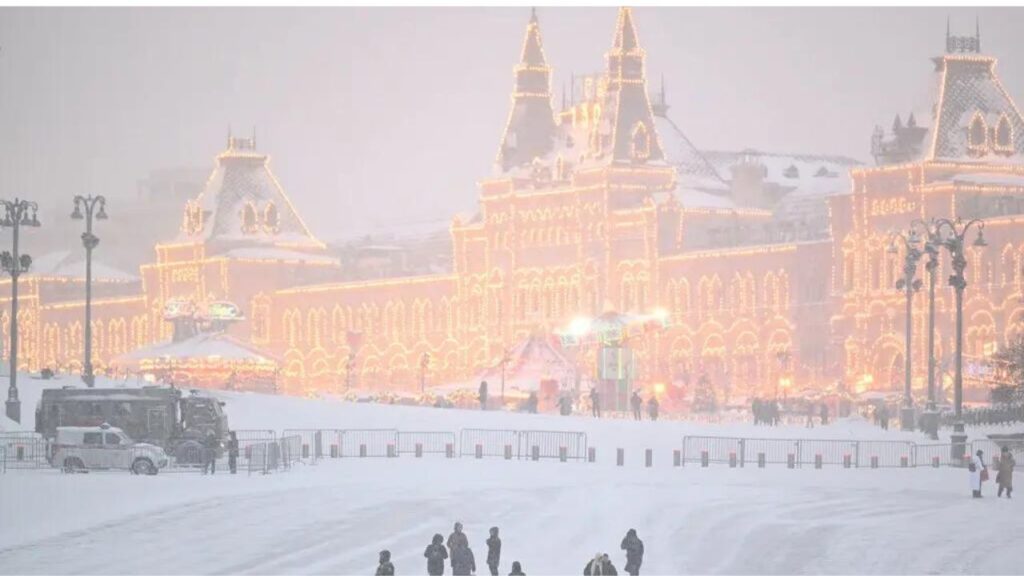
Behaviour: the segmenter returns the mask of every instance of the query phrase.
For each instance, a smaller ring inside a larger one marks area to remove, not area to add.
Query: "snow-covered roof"
[[[84,253],[80,251],[55,251],[34,259],[29,271],[31,275],[46,277],[60,277],[85,279],[86,273],[86,263]],[[92,276],[94,281],[128,282],[137,281],[139,277],[97,261],[94,256],[92,264]]]
[[[141,348],[123,355],[115,359],[116,364],[128,365],[147,360],[180,361],[189,359],[249,361],[255,363],[275,363],[272,358],[252,346],[221,333],[201,333],[190,338],[176,342],[165,342]]]
[[[241,248],[234,248],[227,251],[223,255],[229,258],[267,260],[276,260],[293,262],[297,261],[310,263],[333,264],[338,263],[338,260],[329,256],[279,248],[271,247],[245,247]]]
[[[968,173],[956,175],[953,179],[953,183],[958,183],[1010,187],[1024,187],[1024,176],[1008,174],[988,173]]]
[[[207,241],[224,240],[235,245],[239,243],[252,245],[285,244],[295,247],[322,249],[324,245],[313,236],[297,212],[269,167],[269,157],[256,151],[254,140],[231,137],[226,150],[217,156],[217,163],[199,198],[186,209],[186,224],[182,232],[183,239],[193,239],[197,236]],[[198,209],[201,213],[201,221],[194,221],[190,211]]]
[[[360,227],[342,230],[337,237],[331,239],[334,244],[341,244],[370,240],[378,244],[382,239],[392,242],[415,241],[448,233],[451,225],[451,218],[445,218],[407,222],[397,222],[385,224],[372,224],[368,223]]]
[[[523,390],[537,390],[542,380],[553,379],[561,381],[572,379],[575,373],[575,365],[545,337],[531,336],[508,351],[508,361],[505,367],[505,378],[506,386]],[[502,369],[500,363],[477,374],[474,381],[478,383],[482,380],[495,381],[500,379]]]
[[[931,148],[929,158],[937,160],[979,160],[978,154],[970,154],[968,148],[968,134],[970,125],[976,114],[984,119],[988,129],[994,130],[1000,118],[1006,118],[1011,128],[1012,149],[1008,156],[1018,156],[1024,152],[1024,121],[1013,101],[1002,85],[995,71],[996,59],[974,54],[948,54],[935,59],[940,89],[934,128],[931,134]],[[1006,162],[1008,157],[986,153],[979,156],[983,161]]]
[[[850,169],[862,164],[857,160],[842,156],[774,153],[748,149],[740,151],[704,151],[703,154],[721,175],[731,175],[731,168],[742,163],[756,163],[763,167],[764,181],[777,185],[781,188],[804,194],[823,196],[850,191],[852,186],[849,174]]]
[[[729,187],[716,169],[691,142],[674,122],[666,116],[656,115],[654,121],[665,155],[665,161],[676,168],[680,186],[700,190],[720,190],[724,192],[728,191]]]
[[[729,210],[738,208],[731,198],[702,191],[688,188],[678,187],[675,192],[675,196],[684,209],[716,209]]]

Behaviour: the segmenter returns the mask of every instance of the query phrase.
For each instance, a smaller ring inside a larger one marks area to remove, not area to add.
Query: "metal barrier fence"
[[[519,452],[523,457],[532,458],[551,458],[570,459],[584,461],[587,456],[587,437],[585,433],[579,432],[549,431],[530,431],[519,431],[520,448]]]
[[[727,463],[732,467],[763,466],[771,464],[783,464],[793,467],[813,466],[876,467],[908,467],[918,465],[915,443],[906,441],[876,441],[710,437],[702,436],[686,436],[683,440],[681,463],[697,462],[703,465],[711,463]],[[944,446],[948,456],[950,449],[949,445]]]
[[[291,465],[301,460],[301,437],[297,435],[285,435],[277,442],[280,446],[281,458],[281,463],[285,469],[290,469]]]
[[[49,455],[49,444],[43,436],[34,432],[0,432],[0,448],[3,448],[3,467],[13,469],[25,469],[50,468]]]
[[[363,430],[344,430],[341,436],[341,444],[340,457],[387,457],[396,455],[398,443],[398,431],[393,429],[365,429]]]
[[[456,442],[455,434],[451,432],[433,431],[412,431],[408,432],[400,431],[398,435],[398,454],[431,454],[454,455]]]
[[[501,457],[520,458],[520,451],[519,432],[515,430],[475,429],[464,429],[460,431],[459,456]]]

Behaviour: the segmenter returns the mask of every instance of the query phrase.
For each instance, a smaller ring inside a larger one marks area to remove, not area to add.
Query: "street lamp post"
[[[507,364],[512,360],[509,356],[509,350],[505,349],[503,352],[502,358],[500,362],[501,366],[501,398],[502,406],[504,406],[505,400],[505,391],[506,369]]]
[[[920,289],[921,283],[920,279],[915,279],[918,263],[922,256],[922,252],[918,247],[921,241],[915,229],[911,228],[908,234],[898,233],[892,235],[889,248],[889,254],[898,254],[898,241],[904,245],[905,253],[902,278],[897,280],[895,288],[904,291],[906,302],[905,337],[905,370],[904,403],[901,413],[901,429],[907,431],[914,429],[915,412],[912,395],[912,307],[914,293]]]
[[[926,241],[924,247],[924,253],[929,257],[924,269],[928,272],[928,311],[927,344],[928,350],[927,401],[926,408],[923,418],[924,427],[934,441],[938,439],[938,422],[936,378],[936,370],[937,366],[934,341],[935,337],[935,291],[942,241],[934,221],[928,222],[919,219],[912,222],[912,226],[918,226],[924,230]]]
[[[28,254],[19,254],[19,238],[21,226],[38,227],[37,211],[38,207],[36,203],[16,198],[12,201],[0,200],[3,215],[0,219],[0,227],[11,227],[13,232],[12,250],[0,252],[0,268],[11,276],[11,303],[12,313],[10,325],[10,369],[8,397],[6,403],[6,417],[20,424],[21,406],[17,388],[18,318],[18,277],[30,268],[32,260]]]
[[[105,210],[105,196],[87,196],[75,195],[74,200],[74,210],[71,216],[72,220],[86,220],[86,230],[81,236],[83,245],[86,250],[86,292],[85,315],[84,360],[82,379],[89,388],[93,387],[95,383],[92,361],[91,314],[91,284],[92,280],[91,259],[92,251],[99,245],[99,238],[92,233],[93,219],[102,220],[108,219]]]
[[[962,411],[963,405],[962,355],[963,337],[963,294],[967,284],[964,274],[967,262],[964,252],[964,240],[971,227],[977,226],[977,236],[972,245],[976,247],[987,246],[983,234],[985,223],[978,218],[965,223],[959,218],[955,220],[940,219],[934,220],[935,234],[940,234],[946,229],[949,235],[942,240],[942,245],[950,252],[953,273],[949,278],[949,285],[954,288],[956,309],[955,346],[954,406],[955,414],[954,432],[951,436],[951,456],[955,459],[961,458],[965,455],[966,437]]]

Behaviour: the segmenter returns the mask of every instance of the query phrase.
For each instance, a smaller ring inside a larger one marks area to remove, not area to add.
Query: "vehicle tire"
[[[86,469],[83,462],[80,458],[76,457],[66,457],[63,463],[63,471],[66,473],[75,473]]]
[[[201,466],[203,463],[203,447],[199,442],[192,440],[187,440],[175,446],[173,450],[177,466]]]
[[[154,475],[157,473],[157,469],[153,463],[149,458],[141,458],[141,457],[134,460],[131,467],[132,473],[139,475]]]

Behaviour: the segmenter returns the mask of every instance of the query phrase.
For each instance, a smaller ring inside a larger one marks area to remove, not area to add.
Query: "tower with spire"
[[[621,7],[618,14],[618,20],[611,50],[606,54],[607,64],[607,93],[610,106],[610,117],[613,123],[609,148],[610,156],[614,162],[641,162],[662,160],[664,156],[654,124],[653,114],[647,91],[645,75],[645,52],[640,46],[631,11],[628,7]]]
[[[521,53],[520,63],[514,68],[515,82],[511,100],[511,107],[496,161],[502,172],[531,163],[534,159],[546,156],[552,149],[556,129],[551,101],[551,69],[546,63],[537,13],[533,9],[528,23]]]

